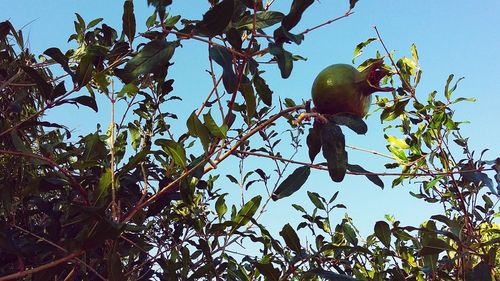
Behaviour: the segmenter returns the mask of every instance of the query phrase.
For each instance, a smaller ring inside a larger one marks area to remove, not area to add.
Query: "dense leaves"
[[[497,280],[499,260],[498,194],[500,183],[500,161],[497,155],[471,151],[467,137],[461,136],[463,122],[455,120],[455,104],[473,99],[456,97],[459,80],[450,74],[442,92],[434,91],[424,98],[416,89],[422,73],[416,46],[412,44],[409,57],[398,58],[391,53],[394,64],[382,66],[393,74],[381,82],[392,84],[396,90],[376,99],[381,121],[387,125],[383,133],[388,152],[371,151],[366,157],[384,156],[395,187],[408,183],[412,197],[444,208],[419,226],[405,226],[392,215],[374,224],[373,232],[364,237],[340,200],[347,191],[363,196],[362,188],[384,187],[386,172],[371,172],[358,165],[348,163],[343,127],[363,135],[369,130],[364,120],[348,115],[319,115],[311,107],[272,89],[274,71],[267,71],[267,63],[279,70],[282,78],[291,77],[294,63],[303,63],[286,43],[301,44],[309,30],[293,33],[314,1],[291,1],[289,11],[277,11],[273,1],[249,0],[213,0],[193,19],[169,13],[175,0],[147,0],[152,12],[143,27],[137,25],[133,1],[124,1],[120,33],[104,21],[105,16],[90,20],[75,13],[75,33],[69,36],[69,46],[47,48],[43,55],[31,54],[21,30],[16,30],[9,21],[0,22],[0,278],[44,280],[472,280]],[[185,64],[177,48],[191,44],[201,44],[208,60],[188,67],[206,70],[213,82],[204,95],[176,90],[169,68],[173,63]],[[57,124],[45,119],[53,108],[67,109],[68,105],[76,114],[113,113],[114,122],[95,124],[93,131],[73,133],[70,123]],[[345,184],[319,186],[313,179],[325,169],[336,183],[347,177],[366,176],[373,184],[351,188]],[[262,225],[262,217],[272,216],[270,205],[288,201],[290,217],[271,218],[275,225]],[[379,41],[371,38],[357,45],[354,57],[361,57],[364,48]],[[381,58],[379,53],[361,64],[360,69]],[[362,158],[352,161],[364,165],[369,161]],[[326,163],[316,161],[321,151]],[[349,1],[349,9],[353,9],[358,1]]]

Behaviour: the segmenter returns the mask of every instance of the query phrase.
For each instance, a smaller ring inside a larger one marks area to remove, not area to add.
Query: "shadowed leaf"
[[[310,174],[310,166],[303,166],[298,168],[291,174],[279,185],[274,193],[273,192],[272,199],[275,201],[279,199],[287,197],[291,195],[300,189],[304,184],[307,180]]]

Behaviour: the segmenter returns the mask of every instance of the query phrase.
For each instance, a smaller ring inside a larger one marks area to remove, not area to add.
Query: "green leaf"
[[[198,30],[204,35],[209,37],[213,37],[222,33],[230,23],[233,14],[233,10],[235,5],[233,0],[223,0],[223,1],[212,7],[208,12],[203,15],[203,18],[197,25]]]
[[[26,74],[34,81],[40,91],[40,92],[43,97],[48,99],[50,97],[52,90],[53,89],[51,84],[47,82],[48,78],[44,78],[39,72],[32,68],[27,66],[21,66],[21,67]]]
[[[146,26],[148,29],[152,27],[156,22],[156,16],[157,16],[156,12],[152,14],[152,15],[147,18],[146,22]]]
[[[210,143],[210,137],[208,128],[199,120],[195,112],[193,110],[193,112],[190,116],[187,121],[187,127],[189,131],[189,134],[193,136],[199,137],[202,143],[202,145],[205,151],[207,151]]]
[[[345,138],[339,126],[331,122],[327,122],[321,129],[321,138],[323,155],[327,161],[328,166],[329,174],[332,180],[336,182],[341,182],[344,178],[346,173],[347,167],[347,153],[345,150]]]
[[[169,62],[173,55],[176,47],[180,44],[177,42],[168,42],[161,39],[157,39],[148,43],[129,61],[128,61],[123,70],[115,70],[117,76],[126,83],[130,83],[135,81],[142,75],[155,72],[168,66]]]
[[[273,43],[269,43],[269,52],[274,56],[280,70],[281,76],[285,79],[289,77],[292,71],[293,67],[293,55],[289,52],[283,49],[284,48]]]
[[[225,202],[225,196],[228,194],[227,193],[220,195],[217,199],[215,205],[215,207],[219,220],[221,220],[226,212],[227,212],[227,206]]]
[[[281,231],[279,233],[283,238],[287,246],[293,251],[298,254],[300,254],[302,250],[301,247],[300,240],[297,234],[294,229],[289,225],[291,224],[285,224]]]
[[[87,54],[83,55],[77,67],[76,74],[76,82],[79,88],[81,88],[85,86],[92,78],[92,77],[94,70],[94,66],[92,62],[94,58],[94,56],[90,53],[85,53]]]
[[[255,24],[255,30],[263,29],[273,25],[279,22],[284,18],[284,14],[280,12],[272,11],[265,11],[263,12],[259,12],[255,15],[256,19]],[[238,29],[253,30],[254,26],[254,14],[243,16],[240,20],[236,25],[237,30]]]
[[[446,250],[455,250],[449,244],[442,240],[437,238],[429,237],[428,237],[425,242],[425,243],[424,247],[420,250],[419,254],[422,256],[433,255],[438,254],[443,251]]]
[[[240,83],[240,85],[239,89],[243,96],[245,100],[245,104],[247,117],[246,120],[249,125],[251,121],[251,119],[255,116],[256,110],[256,99],[252,85],[249,80],[245,77],[245,82]]]
[[[213,136],[223,139],[226,138],[227,134],[228,128],[225,124],[220,127],[217,125],[211,114],[210,110],[209,112],[203,115],[203,120],[204,118],[205,125]]]
[[[134,6],[132,0],[128,0],[124,2],[124,11],[122,17],[122,25],[124,34],[126,35],[130,43],[131,45],[133,41],[135,36],[136,30],[136,21],[134,13]]]
[[[313,163],[315,158],[319,153],[321,150],[321,132],[320,125],[318,122],[314,122],[314,123],[313,127],[309,129],[309,133],[306,139],[306,141],[308,148],[309,157],[311,161],[311,163]]]
[[[405,110],[405,108],[409,101],[409,99],[407,99],[403,101],[397,101],[393,106],[385,108],[382,113],[380,117],[381,121],[391,121],[400,116]]]
[[[155,141],[155,144],[161,146],[164,151],[170,156],[171,156],[174,162],[178,165],[183,168],[186,166],[186,154],[184,149],[182,145],[172,140],[163,139],[159,139]]]
[[[450,100],[452,94],[456,89],[460,81],[464,79],[464,77],[459,78],[452,87],[451,89],[449,88],[454,76],[453,74],[450,74],[447,80],[445,87],[444,93],[447,100]]]
[[[374,231],[375,235],[382,243],[382,244],[388,248],[390,247],[391,237],[390,225],[383,221],[377,221],[374,227]]]
[[[139,92],[139,90],[138,86],[132,83],[130,83],[123,86],[122,90],[119,90],[121,91],[117,93],[117,97],[120,98],[124,97],[126,95],[130,97],[134,96],[135,94]]]
[[[365,122],[360,118],[354,115],[347,113],[342,113],[340,114],[332,115],[331,120],[335,122],[336,124],[346,126],[358,134],[366,134],[368,128]]]
[[[352,227],[349,224],[345,223],[343,224],[342,225],[342,229],[346,240],[353,245],[357,245],[358,241],[356,233]]]
[[[90,29],[94,27],[98,24],[103,21],[103,18],[97,18],[89,22],[88,26],[87,24],[87,29]]]
[[[291,174],[280,184],[272,195],[272,199],[275,201],[279,199],[287,197],[291,195],[300,189],[304,184],[307,180],[310,174],[310,166],[303,166],[298,168]]]
[[[356,58],[362,55],[363,51],[361,50],[364,48],[372,42],[377,40],[377,38],[370,38],[365,41],[358,44],[355,49],[354,51],[353,60],[352,58],[352,63],[354,63]],[[352,6],[353,8],[353,5]]]
[[[317,208],[322,210],[326,210],[326,209],[323,203],[321,202],[319,194],[315,192],[312,192],[308,191],[307,194],[310,200],[315,206]]]
[[[366,174],[367,179],[370,180],[370,181],[383,189],[384,188],[384,184],[383,182],[378,175],[374,174]],[[351,171],[349,172],[368,173],[372,173],[366,170],[362,167],[358,165],[352,164],[347,164],[347,170]]]
[[[246,203],[236,215],[234,219],[232,221],[236,224],[233,226],[233,230],[234,230],[248,223],[259,208],[262,198],[261,196],[256,196]]]
[[[266,83],[266,82],[258,73],[254,75],[253,79],[253,83],[259,97],[267,106],[271,106],[272,104],[272,96],[273,92]]]
[[[232,56],[230,52],[226,48],[219,46],[212,46],[209,50],[209,54],[211,59],[212,59],[219,65],[223,68],[223,83],[225,88],[228,93],[233,93],[236,89],[237,80],[238,80],[236,75],[233,69]]]
[[[398,139],[397,137],[390,135],[389,136],[385,135],[385,137],[387,141],[390,145],[398,147],[398,148],[405,149],[409,148],[409,146],[406,142],[406,141],[402,139]]]

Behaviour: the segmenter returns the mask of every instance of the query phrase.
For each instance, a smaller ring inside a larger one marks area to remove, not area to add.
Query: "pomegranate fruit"
[[[381,59],[376,61],[362,72],[360,72],[352,66],[347,64],[334,64],[321,71],[313,82],[312,91],[312,98],[317,112],[325,114],[349,113],[361,118],[367,114],[371,103],[371,94],[375,92],[388,92],[394,89],[391,87],[380,87],[380,80],[388,74],[389,70],[382,68],[383,60]]]

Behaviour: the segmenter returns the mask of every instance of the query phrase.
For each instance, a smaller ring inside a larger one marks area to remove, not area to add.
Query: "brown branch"
[[[49,269],[71,260],[79,256],[85,252],[81,251],[82,250],[76,252],[59,259],[43,265],[27,270],[0,277],[0,281],[12,280],[22,278],[29,275]]]
[[[382,43],[381,44],[390,60],[393,67],[396,69],[397,73],[401,80],[404,85],[410,90],[411,90],[411,96],[414,97],[415,95],[415,91],[413,87],[404,79],[402,74],[399,68],[395,62],[392,56],[386,46],[376,26],[372,27],[375,29],[377,36],[378,40]]]
[[[308,33],[316,29],[320,28],[324,26],[332,23],[339,20],[347,17],[355,13],[349,10],[343,15],[327,21],[323,23],[318,25],[311,28],[309,28],[299,33],[299,35],[303,35]]]
[[[272,116],[268,119],[258,125],[239,140],[225,153],[223,154],[217,159],[213,161],[216,165],[223,161],[237,150],[239,146],[243,143],[249,138],[262,129],[268,126],[281,117],[293,112],[300,110],[305,109],[305,105],[298,105],[298,106],[287,108]],[[214,169],[213,166],[207,166],[204,171],[204,174]]]
[[[355,175],[361,175],[365,176],[369,175],[386,176],[412,176],[419,177],[441,175],[448,175],[465,173],[481,171],[492,170],[493,169],[472,169],[474,170],[452,171],[443,172],[437,171],[431,171],[428,173],[396,173],[374,172],[355,172],[347,171],[346,174]],[[310,163],[288,159],[276,156],[269,155],[261,153],[247,151],[235,150],[232,152],[260,157],[267,158],[284,162],[301,165],[308,166],[314,169],[329,171],[325,165],[320,163],[318,164]]]
[[[21,227],[14,224],[13,226],[21,231],[30,235],[40,240],[45,242],[54,247],[66,253],[68,253],[68,251],[64,248],[55,243],[40,236]],[[88,269],[92,272],[100,279],[105,281],[108,280],[101,275],[92,267],[88,264],[76,256],[75,259],[76,260],[81,264],[82,264]]]

